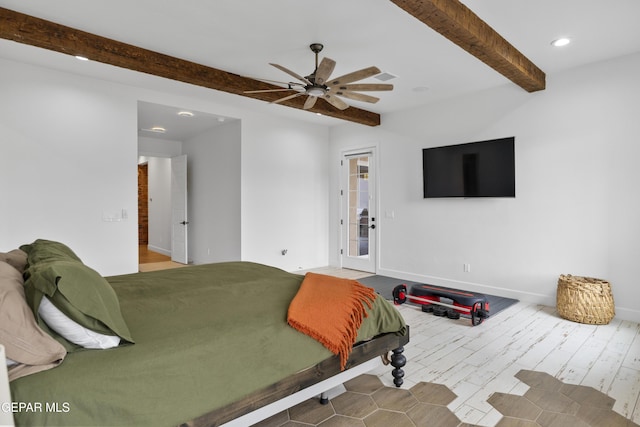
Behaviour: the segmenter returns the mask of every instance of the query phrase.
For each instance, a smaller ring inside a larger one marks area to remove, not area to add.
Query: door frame
[[[379,235],[380,224],[379,217],[379,168],[378,155],[379,151],[377,145],[370,145],[357,148],[344,149],[340,153],[340,157],[341,165],[339,171],[339,184],[340,188],[338,193],[339,201],[339,216],[340,220],[339,229],[339,259],[341,268],[346,268],[374,273],[378,271]],[[369,218],[375,218],[375,228],[369,230],[369,239],[370,243],[368,260],[360,262],[359,260],[354,261],[353,257],[349,257],[347,252],[348,240],[347,202],[348,176],[348,166],[345,160],[359,154],[368,154],[370,162],[369,169],[373,191],[370,191],[370,195],[373,199],[370,204]]]

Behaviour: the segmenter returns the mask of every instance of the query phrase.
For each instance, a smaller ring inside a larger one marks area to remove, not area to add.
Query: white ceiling
[[[315,64],[309,43],[322,42],[325,47],[320,56],[336,60],[335,76],[373,65],[395,76],[393,92],[370,93],[382,99],[376,104],[348,101],[354,106],[382,114],[413,107],[501,85],[514,85],[510,81],[408,14],[388,0],[326,0],[320,3],[303,0],[188,0],[183,2],[160,0],[108,0],[97,1],[75,0],[0,0],[0,6],[113,39],[252,78],[289,81],[290,76],[267,64],[273,61],[303,75],[311,74]],[[640,0],[634,0],[462,0],[465,4],[539,67],[549,76],[573,67],[640,51]],[[266,108],[275,113],[312,116],[307,112],[290,113],[291,108],[248,99],[255,108]],[[0,56],[21,60],[22,49],[15,42],[2,41]],[[574,42],[563,48],[553,48],[549,42],[561,36],[570,36]],[[132,73],[111,72],[100,77],[114,80],[130,78]],[[65,68],[52,60],[53,54],[46,54],[48,66]],[[97,73],[104,68],[87,66],[86,74]],[[327,118],[329,124],[336,124],[338,120]]]
[[[203,112],[187,108],[179,108],[179,106],[169,106],[146,102],[138,101],[138,135],[144,137],[174,141],[186,141],[214,127],[236,120],[232,118]],[[153,129],[156,127],[162,127],[165,132],[159,132]],[[192,116],[185,116],[178,114],[184,112],[192,114]]]

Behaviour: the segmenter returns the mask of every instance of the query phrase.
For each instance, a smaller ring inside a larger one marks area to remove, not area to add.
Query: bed
[[[392,304],[380,297],[365,305],[365,313],[347,357],[335,354],[316,339],[290,326],[287,322],[288,311],[301,290],[306,277],[264,265],[248,262],[226,262],[167,270],[102,278],[114,292],[126,331],[122,331],[117,319],[106,319],[103,326],[111,324],[121,339],[116,347],[104,349],[87,349],[64,341],[36,315],[39,326],[65,347],[66,355],[55,367],[14,379],[10,384],[13,403],[22,402],[25,410],[12,410],[16,425],[183,425],[187,426],[222,425],[258,409],[281,401],[334,378],[348,378],[352,370],[356,376],[357,366],[392,352],[394,380],[398,387],[402,382],[404,359],[402,349],[409,339],[409,328]],[[37,299],[29,284],[40,272],[29,264],[24,275],[26,300],[31,304]],[[65,276],[66,270],[56,271],[55,277]],[[63,261],[77,266],[79,260]]]

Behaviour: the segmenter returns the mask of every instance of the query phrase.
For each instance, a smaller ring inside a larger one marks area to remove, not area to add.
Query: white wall
[[[234,121],[214,128],[183,143],[183,153],[187,155],[188,184],[189,252],[189,260],[196,264],[236,260],[241,259],[240,239],[241,196],[241,121]]]
[[[328,189],[329,171],[327,166],[329,149],[328,130],[325,126],[314,126],[279,118],[268,117],[269,124],[259,120],[243,124],[242,165],[242,258],[275,266],[291,271],[328,265]],[[286,256],[280,253],[287,248]]]
[[[138,253],[137,208],[137,102],[142,101],[181,107],[242,120],[240,158],[233,161],[240,166],[240,182],[236,179],[229,184],[241,187],[241,259],[268,263],[281,268],[316,267],[327,263],[327,214],[328,210],[327,173],[328,132],[326,127],[256,112],[252,108],[258,101],[145,75],[136,76],[144,87],[127,86],[44,67],[0,58],[0,181],[5,183],[0,211],[0,251],[7,251],[38,238],[54,239],[66,243],[89,265],[105,276],[137,272]],[[103,212],[120,212],[127,209],[128,219],[120,222],[104,222]],[[18,47],[45,57],[57,54],[30,47]],[[90,67],[109,70],[114,67],[91,63]],[[287,256],[280,255],[281,248],[290,248]],[[118,69],[114,74],[134,73]]]
[[[105,82],[98,83],[71,75],[0,59],[0,181],[5,183],[0,211],[0,250],[8,250],[40,238],[60,240],[69,244],[83,261],[107,273],[137,271],[137,108],[135,100],[127,95],[127,88]],[[108,222],[102,220],[103,215],[123,211],[128,213],[128,220]]]
[[[565,273],[604,278],[612,282],[618,317],[640,321],[640,288],[636,284],[635,265],[640,257],[640,193],[638,189],[640,170],[636,163],[640,155],[638,110],[637,103],[640,96],[640,53],[604,63],[595,64],[548,77],[546,91],[529,94],[511,85],[423,108],[385,116],[381,128],[368,130],[346,125],[332,129],[332,159],[337,159],[342,148],[378,141],[380,145],[380,234],[379,273],[399,277],[540,302],[554,306],[558,275]],[[475,141],[506,136],[516,136],[516,199],[422,199],[421,148]],[[338,209],[336,184],[331,185],[332,216]],[[331,255],[336,247],[339,230],[334,226],[331,230]],[[471,263],[471,272],[463,272],[463,263]],[[386,211],[394,211],[395,218],[385,218]],[[330,259],[333,264],[339,262],[337,256]]]

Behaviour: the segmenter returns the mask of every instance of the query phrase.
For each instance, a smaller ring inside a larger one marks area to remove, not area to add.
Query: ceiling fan
[[[318,53],[325,47],[319,43],[312,43],[309,48],[315,53],[315,70],[309,75],[304,77],[278,64],[269,63],[273,66],[299,80],[299,82],[273,82],[287,85],[288,88],[245,91],[245,93],[258,93],[295,91],[295,93],[271,102],[278,103],[300,96],[308,95],[302,109],[311,109],[315,104],[318,98],[322,98],[338,109],[343,110],[350,106],[339,97],[342,97],[362,102],[376,103],[380,98],[357,92],[370,91],[389,91],[393,89],[393,84],[362,83],[358,84],[351,83],[382,73],[377,67],[373,66],[349,73],[331,80],[330,76],[334,69],[336,64],[334,60],[325,57],[318,64]]]

